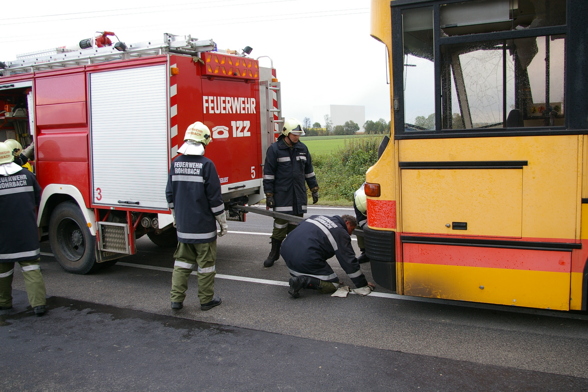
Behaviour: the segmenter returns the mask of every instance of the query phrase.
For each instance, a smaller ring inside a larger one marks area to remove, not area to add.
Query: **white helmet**
[[[6,143],[1,143],[0,141],[0,164],[4,164],[13,162],[14,160],[14,156],[12,153],[13,149]]]
[[[20,156],[20,155],[22,151],[22,146],[17,140],[11,139],[7,139],[4,143],[10,148],[12,153],[15,157]]]
[[[293,132],[294,135],[298,135],[300,136],[305,135],[305,133],[301,123],[296,119],[292,118],[287,118],[286,120],[285,118],[282,134],[286,136]]]
[[[199,121],[198,121],[188,126],[184,137],[184,141],[190,140],[201,143],[204,145],[206,145],[212,141],[210,129],[206,125]]]
[[[366,214],[367,208],[367,199],[364,188],[364,184],[362,184],[359,189],[355,192],[354,196],[354,200],[356,208],[363,214]]]

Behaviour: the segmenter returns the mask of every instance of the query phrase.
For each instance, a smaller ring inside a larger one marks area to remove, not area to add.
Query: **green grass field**
[[[304,136],[300,139],[308,148],[312,156],[324,155],[332,153],[344,148],[347,142],[351,139],[356,140],[362,138],[376,138],[381,139],[383,135],[339,135],[337,136]]]

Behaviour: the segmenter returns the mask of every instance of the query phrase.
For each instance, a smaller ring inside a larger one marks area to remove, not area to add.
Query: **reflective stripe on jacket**
[[[222,198],[220,181],[214,163],[206,157],[198,155],[179,155],[171,164],[166,190],[166,198],[169,206],[175,210],[176,228],[179,242],[188,243],[206,243],[215,241],[217,236],[216,216],[224,212],[224,203]]]
[[[7,176],[0,176],[0,262],[7,262],[30,261],[38,259],[40,254],[39,235],[36,220],[37,215],[36,210],[40,201],[41,189],[34,175],[26,169],[22,169],[15,173]]]
[[[351,242],[351,238],[347,230],[345,223],[341,217],[335,216],[313,215],[301,223],[290,233],[282,243],[280,253],[284,259],[289,269],[302,274],[317,276],[325,276],[327,281],[338,282],[337,277],[327,262],[334,255],[343,269],[357,287],[363,287],[367,285],[367,281],[356,258]]]
[[[274,211],[294,215],[301,215],[307,211],[307,194],[306,185],[311,189],[319,186],[313,168],[311,156],[307,147],[301,141],[290,147],[284,142],[284,136],[280,136],[280,138],[268,148],[265,161],[263,181],[264,193],[273,193],[275,204]]]

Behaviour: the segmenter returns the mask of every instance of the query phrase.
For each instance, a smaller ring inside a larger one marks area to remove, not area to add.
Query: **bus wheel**
[[[57,206],[53,212],[50,219],[49,239],[52,250],[55,257],[63,269],[68,272],[78,274],[88,274],[96,269],[95,243],[96,239],[91,234],[87,226],[86,221],[79,207],[74,202],[64,202]]]
[[[151,241],[158,246],[164,248],[173,248],[177,246],[177,233],[175,227],[167,230],[163,231],[158,234],[154,231],[146,233]]]

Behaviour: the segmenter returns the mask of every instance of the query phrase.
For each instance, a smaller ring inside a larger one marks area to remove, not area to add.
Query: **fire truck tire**
[[[158,233],[152,232],[146,233],[151,241],[158,246],[164,248],[175,248],[177,245],[177,233],[175,228],[174,228]]]
[[[70,202],[63,202],[57,206],[51,215],[49,231],[49,240],[54,256],[65,271],[76,274],[87,274],[96,270],[99,266],[96,262],[95,249],[95,237],[91,235],[83,215],[77,204]]]

